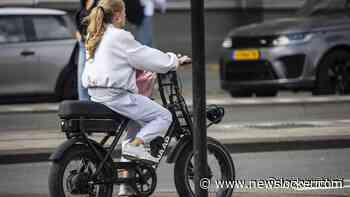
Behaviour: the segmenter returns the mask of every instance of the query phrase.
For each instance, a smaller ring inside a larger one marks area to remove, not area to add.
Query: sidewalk
[[[255,144],[268,143],[292,143],[297,142],[301,143],[322,141],[334,140],[332,141],[341,140],[341,141],[350,140],[350,120],[339,121],[311,122],[305,122],[286,124],[288,123],[268,123],[235,125],[229,124],[224,124],[216,126],[208,130],[208,135],[217,139],[221,142],[227,145],[249,145],[254,146]],[[57,130],[38,130],[34,131],[16,131],[0,132],[0,163],[4,163],[8,157],[15,158],[20,155],[25,155],[29,157],[34,157],[38,155],[41,155],[47,159],[47,156],[55,150],[61,143],[65,141],[65,134]],[[103,134],[95,134],[91,137],[98,140],[102,138]]]

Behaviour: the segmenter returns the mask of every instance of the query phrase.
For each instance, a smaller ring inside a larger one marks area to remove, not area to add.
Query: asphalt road
[[[239,153],[231,154],[236,166],[236,174],[237,179],[246,181],[259,179],[264,180],[271,178],[300,179],[318,179],[321,177],[331,179],[339,178],[345,180],[350,178],[350,166],[348,165],[350,161],[350,147],[343,149],[331,149],[311,150],[289,151],[262,152],[256,153]],[[6,165],[0,165],[0,196],[12,195],[17,196],[39,195],[44,197],[47,192],[47,180],[50,163],[43,163],[30,163]],[[158,173],[158,182],[157,191],[175,191],[173,180],[173,165],[165,164],[161,164]],[[308,190],[304,192],[315,192],[319,193],[324,192],[338,194],[350,193],[350,188],[345,189],[326,190]],[[252,190],[245,190],[239,189],[235,191],[254,191]],[[350,182],[344,184],[349,186]]]

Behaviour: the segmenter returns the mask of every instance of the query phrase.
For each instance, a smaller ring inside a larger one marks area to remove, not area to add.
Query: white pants
[[[118,91],[111,89],[97,88],[89,89],[89,93],[92,101],[99,102],[107,106],[113,110],[131,119],[129,126],[127,138],[129,140],[136,137],[142,139],[146,143],[148,143],[158,136],[164,136],[166,132],[170,126],[172,122],[172,115],[168,110],[157,103],[148,98],[144,96],[123,91]],[[142,127],[139,130],[138,127]]]

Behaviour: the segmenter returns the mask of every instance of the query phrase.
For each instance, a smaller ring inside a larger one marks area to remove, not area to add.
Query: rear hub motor
[[[88,173],[83,172],[79,173],[75,170],[74,170],[70,172],[70,174],[67,179],[67,188],[70,193],[74,195],[89,194],[90,192],[91,187],[89,183],[90,177]]]

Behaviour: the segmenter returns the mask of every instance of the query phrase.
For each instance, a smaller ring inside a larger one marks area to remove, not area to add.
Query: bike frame
[[[166,134],[164,137],[164,141],[162,144],[162,148],[159,152],[160,161],[162,160],[171,140],[175,137],[177,141],[178,141],[185,136],[192,135],[192,121],[190,113],[181,92],[179,85],[176,71],[172,71],[165,74],[158,74],[158,83],[160,96],[164,107],[170,111],[173,117],[173,121]],[[76,133],[66,133],[68,139],[74,139],[78,142],[87,145],[97,156],[100,161],[101,161],[95,172],[94,180],[94,184],[108,184],[135,183],[134,178],[118,178],[117,173],[113,173],[112,180],[106,181],[97,181],[97,177],[104,168],[112,172],[119,169],[133,170],[137,170],[137,166],[143,162],[113,162],[110,166],[110,160],[115,149],[123,133],[126,131],[129,120],[127,119],[123,121],[115,132],[107,134],[99,143],[93,140],[89,139],[87,132],[84,129],[84,122],[83,118],[80,122],[80,132]],[[112,136],[115,136],[110,146],[106,148],[102,148]],[[152,164],[153,168],[157,170],[158,164]]]

